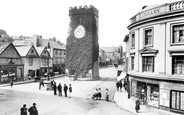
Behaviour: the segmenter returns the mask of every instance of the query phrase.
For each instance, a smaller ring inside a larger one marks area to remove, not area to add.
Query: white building
[[[124,41],[126,44],[126,58],[128,86],[128,92],[131,98],[139,98],[146,104],[158,108],[167,110],[172,111],[184,112],[184,1],[178,1],[178,2],[156,5],[150,6],[146,6],[138,13],[130,19],[130,25],[128,26],[129,34],[125,36]]]

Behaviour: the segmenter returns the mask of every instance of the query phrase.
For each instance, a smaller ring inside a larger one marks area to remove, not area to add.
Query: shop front
[[[169,108],[171,112],[172,111],[175,112],[184,113],[184,84],[180,83],[168,82],[162,82],[161,85],[161,90],[160,105],[163,108]]]
[[[22,81],[23,79],[23,66],[19,66],[13,65],[12,66],[6,65],[1,65],[0,68],[1,73],[0,74],[0,79],[1,83],[7,83],[11,81]]]
[[[152,106],[158,108],[159,106],[159,82],[154,80],[145,79],[139,78],[131,77],[131,94],[132,98],[136,99],[137,98],[142,102],[140,103],[144,104]]]

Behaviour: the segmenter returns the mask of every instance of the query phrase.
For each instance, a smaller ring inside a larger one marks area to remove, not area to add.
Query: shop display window
[[[178,91],[173,91],[172,89],[171,94],[171,108],[174,109],[180,110],[184,110],[184,92]]]
[[[154,106],[157,107],[159,106],[159,86],[158,85],[148,84],[147,87],[147,101],[148,105]]]

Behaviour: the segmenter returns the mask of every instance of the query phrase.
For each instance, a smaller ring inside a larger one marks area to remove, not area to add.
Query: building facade
[[[141,99],[143,104],[146,104],[158,108],[176,112],[184,112],[184,58],[184,22],[183,24],[184,16],[184,1],[179,1],[177,2],[164,4],[151,6],[147,6],[143,7],[142,11],[137,14],[130,19],[130,25],[128,26],[129,34],[125,36],[124,41],[126,44],[126,66],[127,74],[128,92],[131,98],[137,98]]]
[[[33,37],[26,36],[22,36],[18,37],[19,38],[14,37],[14,41],[13,43],[16,47],[25,46],[30,46],[34,45],[36,47],[47,47],[49,42],[50,44],[50,52],[49,52],[52,59],[52,63],[53,65],[49,67],[53,67],[53,71],[54,73],[63,74],[65,73],[65,61],[66,53],[66,49],[65,45],[58,41],[57,42],[55,38],[51,39],[43,39],[42,36],[37,35],[33,35]]]
[[[0,84],[3,83],[7,83],[11,81],[20,81],[24,80],[23,76],[24,66],[22,62],[20,54],[18,52],[12,43],[2,43],[4,44],[0,45]]]

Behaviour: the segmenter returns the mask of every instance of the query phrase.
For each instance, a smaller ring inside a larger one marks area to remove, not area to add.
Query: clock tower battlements
[[[98,17],[98,11],[99,13],[98,9],[97,9],[92,5],[85,5],[83,6],[78,6],[80,7],[74,6],[76,7],[70,7],[69,10],[69,16],[73,15],[82,14],[92,14]]]

